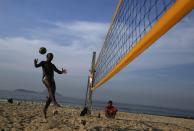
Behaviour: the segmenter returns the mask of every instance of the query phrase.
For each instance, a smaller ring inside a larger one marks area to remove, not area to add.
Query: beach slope
[[[20,102],[19,105],[16,101],[12,104],[5,102],[0,102],[0,131],[17,131],[21,130],[30,131],[72,131],[80,131],[84,130],[91,131],[115,131],[142,130],[146,130],[151,131],[158,130],[187,131],[194,130],[194,120],[188,119],[161,116],[141,114],[119,112],[115,119],[108,119],[104,117],[104,113],[101,111],[96,111],[90,116],[81,117],[79,116],[81,109],[77,107],[63,107],[59,110],[58,114],[54,115],[52,114],[53,107],[49,108],[48,113],[48,118],[45,120],[42,113],[43,105],[38,103],[26,102]],[[83,121],[87,122],[84,126]],[[100,119],[98,116],[100,112]]]

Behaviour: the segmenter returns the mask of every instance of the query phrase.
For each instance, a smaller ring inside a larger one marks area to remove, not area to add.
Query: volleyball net
[[[106,82],[132,61],[140,55],[143,51],[149,47],[164,34],[177,23],[194,8],[194,0],[120,0],[114,15],[109,29],[107,34],[102,48],[95,64],[94,85],[93,89],[99,87]]]

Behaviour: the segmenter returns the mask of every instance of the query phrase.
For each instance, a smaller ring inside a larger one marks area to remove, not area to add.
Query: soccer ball
[[[45,47],[41,47],[39,50],[39,53],[43,55],[43,53],[44,55],[47,51]]]

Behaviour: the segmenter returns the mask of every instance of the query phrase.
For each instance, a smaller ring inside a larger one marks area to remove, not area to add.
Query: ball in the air
[[[44,54],[45,54],[47,50],[46,49],[45,47],[42,47],[39,49],[39,53],[43,55]]]

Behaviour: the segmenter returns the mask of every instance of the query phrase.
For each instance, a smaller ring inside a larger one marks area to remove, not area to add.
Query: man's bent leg
[[[50,96],[47,98],[46,104],[43,110],[44,116],[46,119],[46,113],[49,106],[52,100]]]
[[[48,79],[49,78],[44,78],[43,81],[44,85],[46,86],[48,91],[49,97],[51,97],[52,100],[54,105],[58,107],[60,107],[60,105],[56,102],[55,95],[55,91],[56,89],[54,80]]]
[[[54,80],[52,83],[51,93],[53,97],[53,102],[55,106],[60,107],[60,106],[57,102],[55,96],[56,88]]]
[[[51,97],[52,101],[53,101],[54,105],[59,105],[56,101],[54,94],[55,92],[55,86],[54,88],[55,83],[54,85],[53,82],[49,79],[45,78],[44,80],[43,78],[43,82],[45,86],[46,86],[48,91],[49,97]]]

